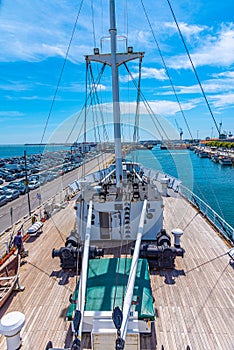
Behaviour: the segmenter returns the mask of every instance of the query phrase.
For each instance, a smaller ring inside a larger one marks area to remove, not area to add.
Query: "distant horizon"
[[[182,142],[183,143],[188,142],[192,142],[197,141],[195,142],[206,141],[229,141],[233,142],[234,141],[234,137],[233,136],[225,139],[214,138],[210,139],[201,139],[203,138],[196,139],[190,140],[192,139],[184,139],[180,141],[180,139],[167,139],[163,140],[157,139],[141,139],[136,143],[147,142],[159,142],[157,143],[166,142],[171,142],[169,141],[175,142]],[[74,144],[75,142],[67,142],[69,143],[61,142],[52,142],[50,143],[16,143],[18,144],[11,143],[1,144],[0,142],[0,147],[3,146],[50,146],[48,145],[54,146],[52,145],[59,146],[70,146]],[[110,141],[102,141],[104,142],[96,141],[98,142],[92,141],[86,141],[86,144],[95,143],[99,144],[102,143],[114,143],[114,140]],[[134,143],[136,142],[130,141],[123,141],[120,143],[125,144]],[[76,144],[81,144],[85,142],[80,141],[82,142],[77,142],[78,143]]]

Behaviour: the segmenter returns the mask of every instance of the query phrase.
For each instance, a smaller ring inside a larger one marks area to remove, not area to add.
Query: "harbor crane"
[[[182,128],[178,125],[176,118],[175,121],[177,128],[179,132],[180,137],[180,141],[182,142],[183,132]]]

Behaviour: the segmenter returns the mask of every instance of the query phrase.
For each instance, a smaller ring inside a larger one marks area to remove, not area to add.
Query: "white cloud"
[[[158,115],[169,116],[174,115],[178,112],[180,111],[179,105],[176,101],[164,100],[155,100],[153,101],[148,101],[148,105],[149,105],[154,114]],[[122,103],[120,104],[121,108],[121,113],[126,114],[135,114],[136,108],[136,104],[134,103]],[[183,103],[181,103],[183,110],[190,110],[195,108],[199,102],[199,100],[198,99],[194,99],[189,102]],[[143,114],[147,114],[149,113],[149,109],[141,101],[140,106],[140,113]],[[109,105],[109,111],[111,111],[112,107],[113,106]]]
[[[214,94],[212,93],[223,92],[221,93],[227,92],[234,91],[234,79],[221,79],[213,80],[213,79],[202,83],[202,86],[205,93]],[[197,83],[196,85],[186,86],[175,86],[176,93],[179,94],[202,94],[200,87]],[[162,95],[170,95],[174,94],[172,90],[169,86],[162,88],[166,90],[166,92],[159,93]]]
[[[1,16],[0,29],[1,33],[0,42],[0,46],[1,52],[0,61],[11,62],[22,60],[32,62],[55,56],[65,57],[67,49],[71,36],[77,13],[78,7],[63,1],[55,0],[52,3],[44,0],[39,1],[27,2],[21,0],[14,0],[14,6],[9,2],[3,2],[1,9]],[[87,51],[80,52],[80,46],[87,47],[86,42],[93,42],[87,39],[87,30],[90,26],[90,22],[85,17],[85,13],[79,21],[79,25],[76,29],[74,37],[76,44],[73,48],[68,58],[75,61],[83,59],[83,54]],[[77,40],[77,32],[82,30],[82,43]]]
[[[31,84],[27,84],[22,82],[16,81],[9,81],[9,82],[4,84],[0,84],[0,90],[11,91],[24,91],[28,90],[33,87],[32,86]]]
[[[214,107],[221,109],[230,108],[231,105],[234,106],[234,93],[230,94],[225,94],[213,96],[210,98],[214,101],[213,102]]]
[[[222,25],[220,30],[216,35],[208,35],[201,37],[200,44],[198,48],[192,53],[191,52],[191,57],[195,66],[202,66],[206,65],[215,66],[231,66],[234,62],[234,24],[231,23],[227,25]],[[170,59],[169,64],[170,67],[175,69],[186,68],[192,68],[188,58],[180,55],[181,56],[174,57]]]
[[[225,71],[227,72],[216,73],[218,74],[213,74],[214,77],[225,77],[234,79],[234,71]]]
[[[167,80],[168,78],[165,72],[165,69],[161,69],[151,68],[144,67],[143,69],[142,67],[142,79],[147,78],[159,80]]]
[[[165,69],[160,69],[149,67],[144,67],[142,68],[141,77],[143,79],[154,79],[164,81],[162,80],[167,80],[168,78],[166,74]],[[128,77],[130,76],[120,76],[120,81],[123,82],[128,82],[130,78]],[[134,79],[138,79],[139,74],[138,72],[136,73],[132,73],[132,76]]]
[[[187,38],[189,41],[190,37],[192,37],[196,36],[206,29],[207,29],[207,26],[195,25],[190,25],[186,23],[182,22],[180,23],[178,23],[178,24],[183,36]],[[177,31],[177,27],[175,23],[173,22],[167,22],[163,24],[166,28],[170,28],[174,30],[172,31]]]
[[[103,91],[107,90],[107,87],[105,85],[101,84],[94,84],[92,88],[92,89],[95,88],[96,90]]]
[[[154,112],[155,113],[166,116],[175,115],[178,111],[179,113],[180,109],[178,103],[174,101],[162,100],[158,101],[150,101],[149,104],[152,109]],[[195,99],[194,101],[183,103],[181,103],[182,108],[185,112],[185,110],[190,110],[196,107],[196,104]]]
[[[8,120],[19,119],[18,117],[23,117],[24,115],[24,113],[17,111],[0,111],[0,117],[2,122],[4,119],[4,122]]]

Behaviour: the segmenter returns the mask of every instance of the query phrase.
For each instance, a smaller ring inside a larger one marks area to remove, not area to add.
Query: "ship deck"
[[[178,198],[174,195],[164,198],[164,225],[169,233],[172,228],[179,227],[185,231],[180,243],[186,251],[184,258],[177,258],[175,270],[150,271],[156,318],[154,324],[152,336],[141,336],[141,349],[162,349],[162,344],[165,350],[183,350],[189,345],[191,350],[232,350],[234,346],[234,300],[233,267],[227,254],[229,248],[197,211],[184,200]],[[44,223],[43,233],[36,237],[32,237],[24,244],[29,251],[29,257],[23,260],[20,272],[21,283],[25,288],[24,292],[13,293],[0,311],[0,317],[11,311],[20,311],[24,313],[26,318],[26,323],[21,333],[22,339],[22,350],[44,350],[48,341],[52,340],[54,347],[69,347],[71,340],[71,332],[70,323],[64,319],[69,306],[69,296],[73,293],[78,279],[70,273],[61,271],[58,258],[52,259],[51,254],[52,249],[63,246],[65,239],[75,224],[74,197],[66,207],[55,214]],[[91,349],[90,338],[87,334],[83,339],[83,349]],[[5,338],[0,335],[0,348],[6,350]]]

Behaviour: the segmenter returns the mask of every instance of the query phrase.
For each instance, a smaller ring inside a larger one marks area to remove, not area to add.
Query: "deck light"
[[[128,52],[129,54],[133,53],[133,47],[131,46],[129,47],[128,48]]]
[[[95,55],[99,55],[99,48],[94,48],[94,53]]]

